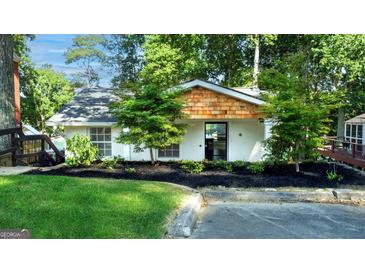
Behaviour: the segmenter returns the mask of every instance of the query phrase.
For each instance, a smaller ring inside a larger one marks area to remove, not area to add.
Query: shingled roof
[[[346,123],[361,123],[359,124],[365,123],[365,113],[360,115],[359,115],[346,121]]]
[[[116,119],[110,114],[108,106],[112,102],[118,99],[114,94],[112,89],[102,88],[92,88],[88,89],[84,89],[78,92],[72,101],[63,107],[59,112],[54,115],[47,121],[47,125],[49,126],[66,125],[64,126],[71,125],[99,124],[108,124],[115,123]]]
[[[108,107],[111,102],[118,100],[118,97],[114,94],[112,89],[102,88],[91,88],[89,89],[84,89],[77,93],[73,100],[62,108],[59,112],[51,117],[47,122],[47,126],[57,126],[61,125],[68,126],[107,125],[115,124],[116,118],[111,115]],[[259,96],[259,90],[254,90],[246,88],[229,88],[207,81],[196,79],[181,84],[179,87],[183,89],[189,89],[198,86],[203,87],[228,96],[249,102],[256,105],[261,105],[265,103]]]

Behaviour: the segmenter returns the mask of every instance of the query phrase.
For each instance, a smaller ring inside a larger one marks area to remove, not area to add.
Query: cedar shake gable
[[[189,115],[190,119],[253,119],[263,118],[263,115],[259,108],[259,106],[264,104],[264,101],[256,97],[231,89],[220,86],[209,82],[198,80],[194,80],[181,85],[182,88],[187,89],[182,96],[185,103],[184,112]]]

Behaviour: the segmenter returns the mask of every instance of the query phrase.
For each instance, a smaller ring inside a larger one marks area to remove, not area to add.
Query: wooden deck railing
[[[0,129],[0,136],[10,136],[10,148],[0,151],[0,156],[11,153],[11,159],[13,167],[17,164],[17,160],[21,160],[26,162],[28,164],[32,164],[37,162],[40,165],[47,165],[50,163],[53,165],[64,162],[65,158],[64,153],[58,150],[58,149],[47,135],[25,135],[23,132],[21,127],[14,127],[16,128]],[[48,144],[54,154],[55,158],[47,152],[45,148],[45,144]]]
[[[339,161],[358,167],[365,168],[365,144],[359,144],[348,141],[342,138],[329,137],[324,138],[325,143],[323,148],[318,149],[319,153],[323,156],[332,158]]]

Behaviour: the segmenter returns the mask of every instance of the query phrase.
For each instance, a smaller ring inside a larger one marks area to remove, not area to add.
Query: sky
[[[73,64],[65,65],[65,59],[64,54],[67,49],[72,46],[72,40],[75,35],[73,34],[37,34],[35,40],[28,42],[31,50],[31,58],[36,67],[39,67],[45,64],[49,64],[52,65],[53,69],[57,71],[62,72],[69,78],[73,75],[82,70],[77,64]],[[101,80],[100,81],[100,86],[105,87],[110,87],[111,74],[104,68],[98,69]]]

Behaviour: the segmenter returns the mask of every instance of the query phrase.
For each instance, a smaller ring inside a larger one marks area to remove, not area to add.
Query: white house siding
[[[182,143],[180,145],[180,158],[161,158],[157,157],[158,160],[193,160],[197,161],[204,160],[205,156],[205,122],[227,122],[228,132],[228,148],[227,157],[228,161],[242,160],[249,161],[257,161],[261,159],[264,153],[264,150],[262,142],[264,139],[264,124],[259,122],[257,119],[233,120],[191,120],[187,122],[188,126],[187,132]]]
[[[119,136],[120,130],[120,129],[115,127],[111,127],[112,138],[112,156],[119,156],[124,158],[128,160],[130,159],[130,149],[129,145],[122,144],[116,142],[116,138]],[[86,126],[65,126],[64,130],[65,132],[65,138],[68,139],[72,137],[75,134],[90,136],[90,128],[92,127]],[[109,127],[111,126],[94,126],[97,127]]]
[[[156,151],[154,151],[155,158],[161,161],[176,160],[192,160],[199,161],[205,159],[205,122],[228,122],[228,151],[227,153],[228,161],[242,160],[249,161],[256,161],[261,159],[264,153],[264,149],[262,144],[265,134],[265,130],[264,123],[260,123],[257,119],[250,119],[232,120],[191,120],[187,121],[188,129],[183,141],[180,145],[180,158],[159,158]],[[138,153],[133,151],[133,146],[116,143],[116,139],[120,132],[119,128],[112,127],[112,156],[121,156],[127,160],[138,161],[150,161],[150,155],[148,150]],[[89,127],[73,126],[67,126],[65,129],[65,135],[66,139],[72,137],[73,134],[89,135]]]
[[[264,148],[262,142],[264,139],[264,124],[259,122],[257,119],[248,120],[232,120],[228,121],[228,160],[231,161],[239,160],[250,161],[257,161],[261,159],[264,153]]]

